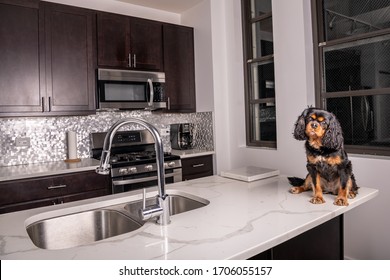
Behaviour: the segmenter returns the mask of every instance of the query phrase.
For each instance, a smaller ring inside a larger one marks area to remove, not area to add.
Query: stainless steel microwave
[[[154,110],[168,107],[165,98],[164,86],[165,82],[165,73],[161,72],[152,72],[128,70],[108,69],[98,69],[98,85],[97,83],[98,93],[97,103],[98,109],[120,109],[124,110],[135,109],[141,109]]]

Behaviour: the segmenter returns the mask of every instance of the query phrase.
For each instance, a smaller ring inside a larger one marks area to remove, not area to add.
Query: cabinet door
[[[98,65],[104,67],[112,67],[129,68],[130,39],[130,26],[128,17],[109,13],[97,13],[97,29],[98,51]]]
[[[93,11],[85,9],[62,5],[47,3],[43,4],[45,15],[46,79],[47,96],[46,107],[46,111],[50,113],[67,112],[80,114],[93,112],[95,109],[95,58],[95,15]]]
[[[40,73],[40,57],[39,32],[40,16],[38,6],[38,1],[8,1],[0,0],[0,94],[0,115],[11,115],[16,112],[41,112],[42,108],[41,87],[44,76]]]
[[[98,13],[97,20],[98,48],[98,65],[101,67],[113,67],[143,70],[161,71],[163,67],[162,34],[162,23],[144,19],[130,17],[107,13]]]
[[[163,66],[162,31],[162,23],[154,21],[144,19],[136,18],[130,18],[130,40],[132,60],[132,68],[149,70],[156,71],[163,71]]]
[[[164,54],[164,70],[166,77],[165,92],[168,99],[168,110],[175,112],[196,112],[195,87],[194,50],[193,28],[166,24],[163,28]]]

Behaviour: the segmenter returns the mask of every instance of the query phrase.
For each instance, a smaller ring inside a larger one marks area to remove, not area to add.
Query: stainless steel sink
[[[92,243],[96,241],[133,231],[141,227],[143,224],[115,210],[99,209],[47,219],[28,225],[26,229],[30,238],[37,247],[44,249],[64,249]]]
[[[169,194],[168,197],[170,201],[169,206],[170,204],[170,215],[174,215],[193,210],[199,208],[203,207],[209,204],[209,201],[199,197],[194,196],[188,197],[182,195],[176,194]],[[125,210],[129,211],[133,215],[137,216],[139,209],[143,208],[143,202],[140,200],[125,204]],[[153,197],[146,200],[146,206],[158,203],[157,202],[157,199]]]
[[[53,250],[70,248],[78,246],[87,245],[97,241],[123,234],[139,229],[145,222],[139,218],[139,211],[143,206],[142,200],[109,206],[101,209],[94,209],[82,212],[77,212],[66,215],[53,217],[35,222],[26,226],[27,233],[34,244],[39,248]],[[170,214],[173,215],[193,210],[208,205],[209,201],[199,197],[179,192],[169,193],[170,205]],[[156,197],[146,199],[146,205],[156,204]]]

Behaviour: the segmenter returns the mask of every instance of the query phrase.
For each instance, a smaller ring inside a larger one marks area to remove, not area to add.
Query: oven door
[[[152,172],[146,173],[141,174],[131,175],[119,178],[112,178],[112,194],[136,190],[139,189],[157,186],[157,181],[158,177],[156,172]],[[180,168],[165,170],[165,180],[166,184],[174,183],[182,181],[182,169]]]

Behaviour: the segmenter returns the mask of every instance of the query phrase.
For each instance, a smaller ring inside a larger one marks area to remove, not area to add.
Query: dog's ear
[[[307,136],[305,132],[306,126],[306,118],[308,114],[308,113],[311,108],[306,108],[298,118],[295,124],[295,127],[293,135],[296,140],[306,140],[307,138]]]
[[[322,141],[322,145],[328,148],[338,150],[342,148],[344,144],[344,140],[340,123],[339,122],[334,114],[330,113],[330,122]]]

